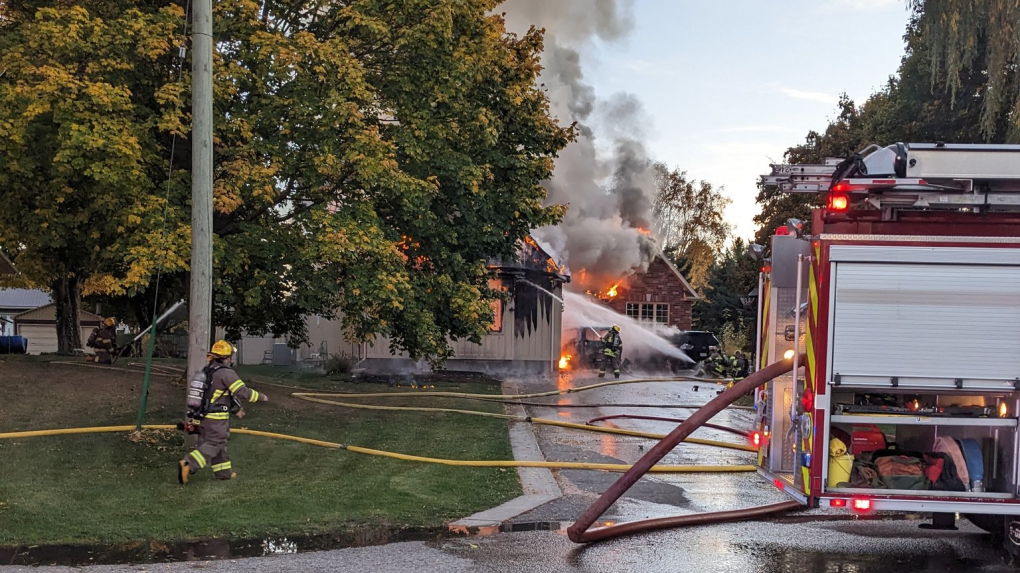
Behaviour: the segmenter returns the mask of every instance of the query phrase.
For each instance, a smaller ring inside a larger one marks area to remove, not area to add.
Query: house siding
[[[618,296],[607,302],[608,306],[617,312],[626,315],[627,303],[669,303],[669,318],[667,324],[681,330],[692,330],[692,312],[694,297],[668,264],[661,257],[657,257],[650,265],[645,273],[628,278],[625,285],[618,288]]]

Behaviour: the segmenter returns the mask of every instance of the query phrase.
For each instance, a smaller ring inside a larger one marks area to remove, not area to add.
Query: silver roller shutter
[[[904,385],[928,385],[936,379],[950,383],[959,378],[968,382],[1012,380],[1020,375],[1020,267],[987,265],[847,262],[835,264],[831,373],[850,377],[852,382],[888,385],[890,377],[905,377]]]

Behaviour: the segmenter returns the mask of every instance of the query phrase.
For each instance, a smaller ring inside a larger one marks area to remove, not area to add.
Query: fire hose
[[[626,464],[617,464],[547,461],[495,460],[460,460],[426,457],[372,449],[346,444],[291,435],[240,428],[231,428],[230,433],[292,441],[332,449],[338,449],[361,454],[386,457],[401,460],[455,466],[508,468],[512,467],[562,469],[577,469],[611,471],[624,471],[632,467]],[[130,432],[137,428],[133,425],[85,427],[0,433],[0,440],[65,435]],[[648,470],[657,473],[745,472],[754,470],[754,466],[657,466]],[[142,425],[144,430],[177,430],[177,425]]]
[[[644,455],[595,501],[567,530],[568,538],[575,543],[586,543],[638,532],[689,525],[716,523],[728,521],[744,520],[803,507],[799,502],[789,501],[755,508],[653,519],[612,525],[592,530],[588,529],[631,487],[661,459],[694,431],[742,395],[793,369],[793,359],[787,359],[772,364],[750,375],[720,394],[678,426]]]

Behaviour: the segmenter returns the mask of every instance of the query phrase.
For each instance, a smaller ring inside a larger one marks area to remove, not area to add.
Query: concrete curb
[[[468,516],[450,524],[451,529],[467,531],[473,528],[488,528],[497,527],[505,521],[564,496],[549,468],[517,468],[524,494],[497,507]],[[544,457],[534,435],[532,424],[525,422],[511,422],[509,434],[515,461],[543,461]],[[502,387],[504,394],[517,394],[519,391],[516,382],[504,381]],[[504,406],[508,414],[519,416],[526,416],[523,406],[517,405]]]

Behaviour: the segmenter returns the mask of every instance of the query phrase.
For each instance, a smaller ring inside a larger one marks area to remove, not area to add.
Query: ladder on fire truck
[[[883,220],[893,219],[900,210],[948,210],[978,213],[1020,211],[1020,145],[991,144],[897,143],[886,147],[872,145],[849,158],[828,158],[821,164],[772,164],[770,174],[761,176],[762,185],[790,193],[827,193],[829,212],[869,210],[881,211]]]

